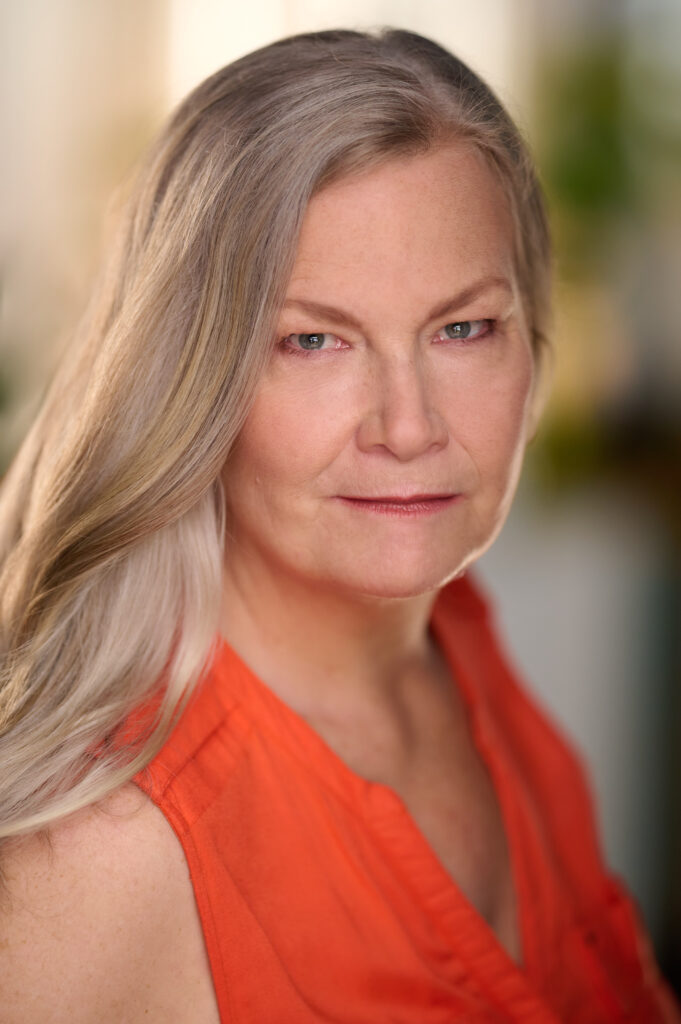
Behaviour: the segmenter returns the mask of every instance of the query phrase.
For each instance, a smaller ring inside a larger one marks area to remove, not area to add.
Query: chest
[[[400,795],[414,824],[451,879],[496,935],[497,939],[514,961],[520,962],[522,954],[516,900],[509,847],[499,806],[491,783],[483,766],[475,756],[463,780],[459,771],[445,768],[425,770],[422,776],[412,783],[403,787]]]
[[[522,954],[510,851],[500,807],[489,773],[474,744],[463,708],[448,700],[411,710],[410,721],[413,732],[410,756],[404,759],[395,756],[395,745],[359,728],[353,730],[318,727],[327,743],[355,773],[364,778],[386,785],[399,796],[414,827],[466,899],[487,923],[512,959],[519,963]]]

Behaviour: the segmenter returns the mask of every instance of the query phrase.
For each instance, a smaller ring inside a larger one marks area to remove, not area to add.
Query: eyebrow
[[[507,277],[493,275],[482,279],[472,284],[449,298],[431,310],[426,319],[426,323],[439,319],[485,292],[495,288],[500,288],[513,295],[513,290],[511,283]],[[305,299],[290,298],[285,301],[284,309],[295,307],[314,316],[318,316],[331,320],[339,325],[358,329],[362,326],[358,320],[349,313],[334,306]]]

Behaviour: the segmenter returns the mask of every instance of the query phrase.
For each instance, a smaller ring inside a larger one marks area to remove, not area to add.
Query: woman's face
[[[534,364],[512,274],[510,220],[501,191],[481,156],[466,144],[456,143],[423,155],[401,158],[327,187],[310,202],[269,365],[224,475],[230,518],[227,566],[257,582],[265,572],[346,593],[391,597],[413,596],[442,586],[488,546],[504,521],[517,480],[527,437]]]

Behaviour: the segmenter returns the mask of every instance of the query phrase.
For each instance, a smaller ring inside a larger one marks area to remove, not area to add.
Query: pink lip
[[[435,513],[449,507],[460,498],[461,494],[417,494],[408,496],[374,496],[366,498],[343,496],[338,497],[343,503],[362,510],[392,516],[405,517],[416,517]]]

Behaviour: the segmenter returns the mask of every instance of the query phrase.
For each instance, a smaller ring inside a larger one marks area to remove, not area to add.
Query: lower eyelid
[[[321,354],[327,354],[333,351],[337,351],[347,346],[339,336],[327,331],[324,332],[310,331],[308,332],[292,332],[280,338],[277,344],[278,348],[290,354],[306,357]],[[325,335],[329,338],[334,339],[334,343],[323,349],[305,349],[297,346],[290,340],[302,335]]]
[[[290,354],[307,357],[339,350],[350,346],[345,343],[341,337],[330,332],[313,332],[292,332],[280,338],[277,343],[278,348]],[[499,326],[499,320],[491,318],[478,318],[474,319],[449,322],[436,333],[435,338],[442,336],[441,340],[445,342],[461,343],[462,345],[471,344],[495,334]],[[298,348],[290,340],[301,334],[326,334],[334,339],[334,344],[325,349],[310,349]],[[471,337],[452,338],[444,334],[446,327],[458,323],[482,324],[480,331]]]

